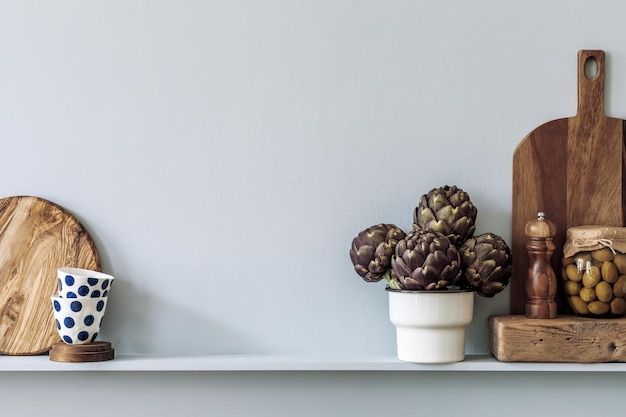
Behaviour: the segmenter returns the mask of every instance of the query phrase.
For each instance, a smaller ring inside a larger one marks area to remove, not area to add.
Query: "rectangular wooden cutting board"
[[[626,362],[626,357],[621,348],[626,342],[622,337],[626,332],[626,319],[587,319],[573,316],[564,294],[561,276],[562,250],[568,228],[581,225],[625,226],[626,198],[624,186],[625,154],[625,120],[605,116],[604,110],[605,54],[599,50],[583,50],[578,53],[578,104],[576,116],[548,122],[531,131],[518,145],[513,156],[512,235],[513,273],[511,280],[511,316],[491,317],[489,321],[491,350],[498,360],[515,362]],[[530,319],[525,317],[526,283],[529,265],[525,227],[526,223],[537,218],[539,212],[545,213],[545,217],[555,223],[558,231],[551,262],[557,277],[557,301],[558,317],[554,319]]]
[[[558,233],[555,240],[556,249],[551,261],[556,273],[560,277],[562,250],[567,229],[572,226],[587,225],[623,226],[626,202],[624,188],[624,120],[605,116],[604,108],[605,53],[598,50],[583,50],[578,52],[578,107],[576,116],[547,122],[530,132],[518,145],[513,156],[512,230],[513,275],[511,281],[511,314],[523,314],[526,295],[526,279],[529,262],[526,248],[527,240],[524,229],[527,222],[537,218],[538,212],[544,212],[546,217],[557,225]],[[565,313],[569,312],[567,304],[561,294],[558,301],[559,311]],[[595,73],[589,71],[590,63],[595,63]]]

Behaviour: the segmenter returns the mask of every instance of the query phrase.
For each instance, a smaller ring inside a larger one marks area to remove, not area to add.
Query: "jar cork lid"
[[[557,231],[556,225],[552,221],[545,219],[545,212],[539,212],[537,220],[532,220],[525,224],[525,233],[527,237],[532,238],[552,238],[556,235]]]

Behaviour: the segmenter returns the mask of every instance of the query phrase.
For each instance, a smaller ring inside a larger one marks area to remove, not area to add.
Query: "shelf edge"
[[[468,355],[464,361],[450,364],[416,364],[401,361],[392,356],[351,354],[300,354],[294,355],[229,354],[225,355],[117,355],[115,359],[108,361],[84,363],[63,363],[51,361],[48,356],[0,356],[0,372],[193,372],[296,372],[321,371],[325,372],[342,371],[387,371],[410,372],[626,372],[626,363],[599,363],[591,364],[569,363],[520,363],[500,362],[490,355]]]

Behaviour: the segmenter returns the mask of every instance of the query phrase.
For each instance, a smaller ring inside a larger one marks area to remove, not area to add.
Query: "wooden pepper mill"
[[[555,249],[554,238],[557,232],[556,225],[552,222],[546,219],[544,212],[539,212],[537,220],[529,221],[525,226],[525,233],[528,239],[527,250],[530,261],[526,286],[525,317],[533,319],[552,319],[557,317],[557,305],[555,300],[557,289],[557,278],[551,263],[551,258]]]

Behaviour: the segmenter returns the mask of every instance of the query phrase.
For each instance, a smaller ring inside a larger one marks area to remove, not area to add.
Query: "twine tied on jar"
[[[613,247],[613,240],[604,238],[596,239],[583,239],[579,238],[572,241],[572,244],[576,247],[580,248],[584,248],[593,247],[597,245],[601,245],[609,248],[612,252],[614,256],[617,253]]]
[[[566,239],[563,250],[563,257],[571,257],[576,253],[582,251],[592,251],[604,248],[608,248],[614,256],[617,252],[626,253],[626,227],[618,227],[590,225],[584,226],[575,226],[568,229],[566,235]]]

